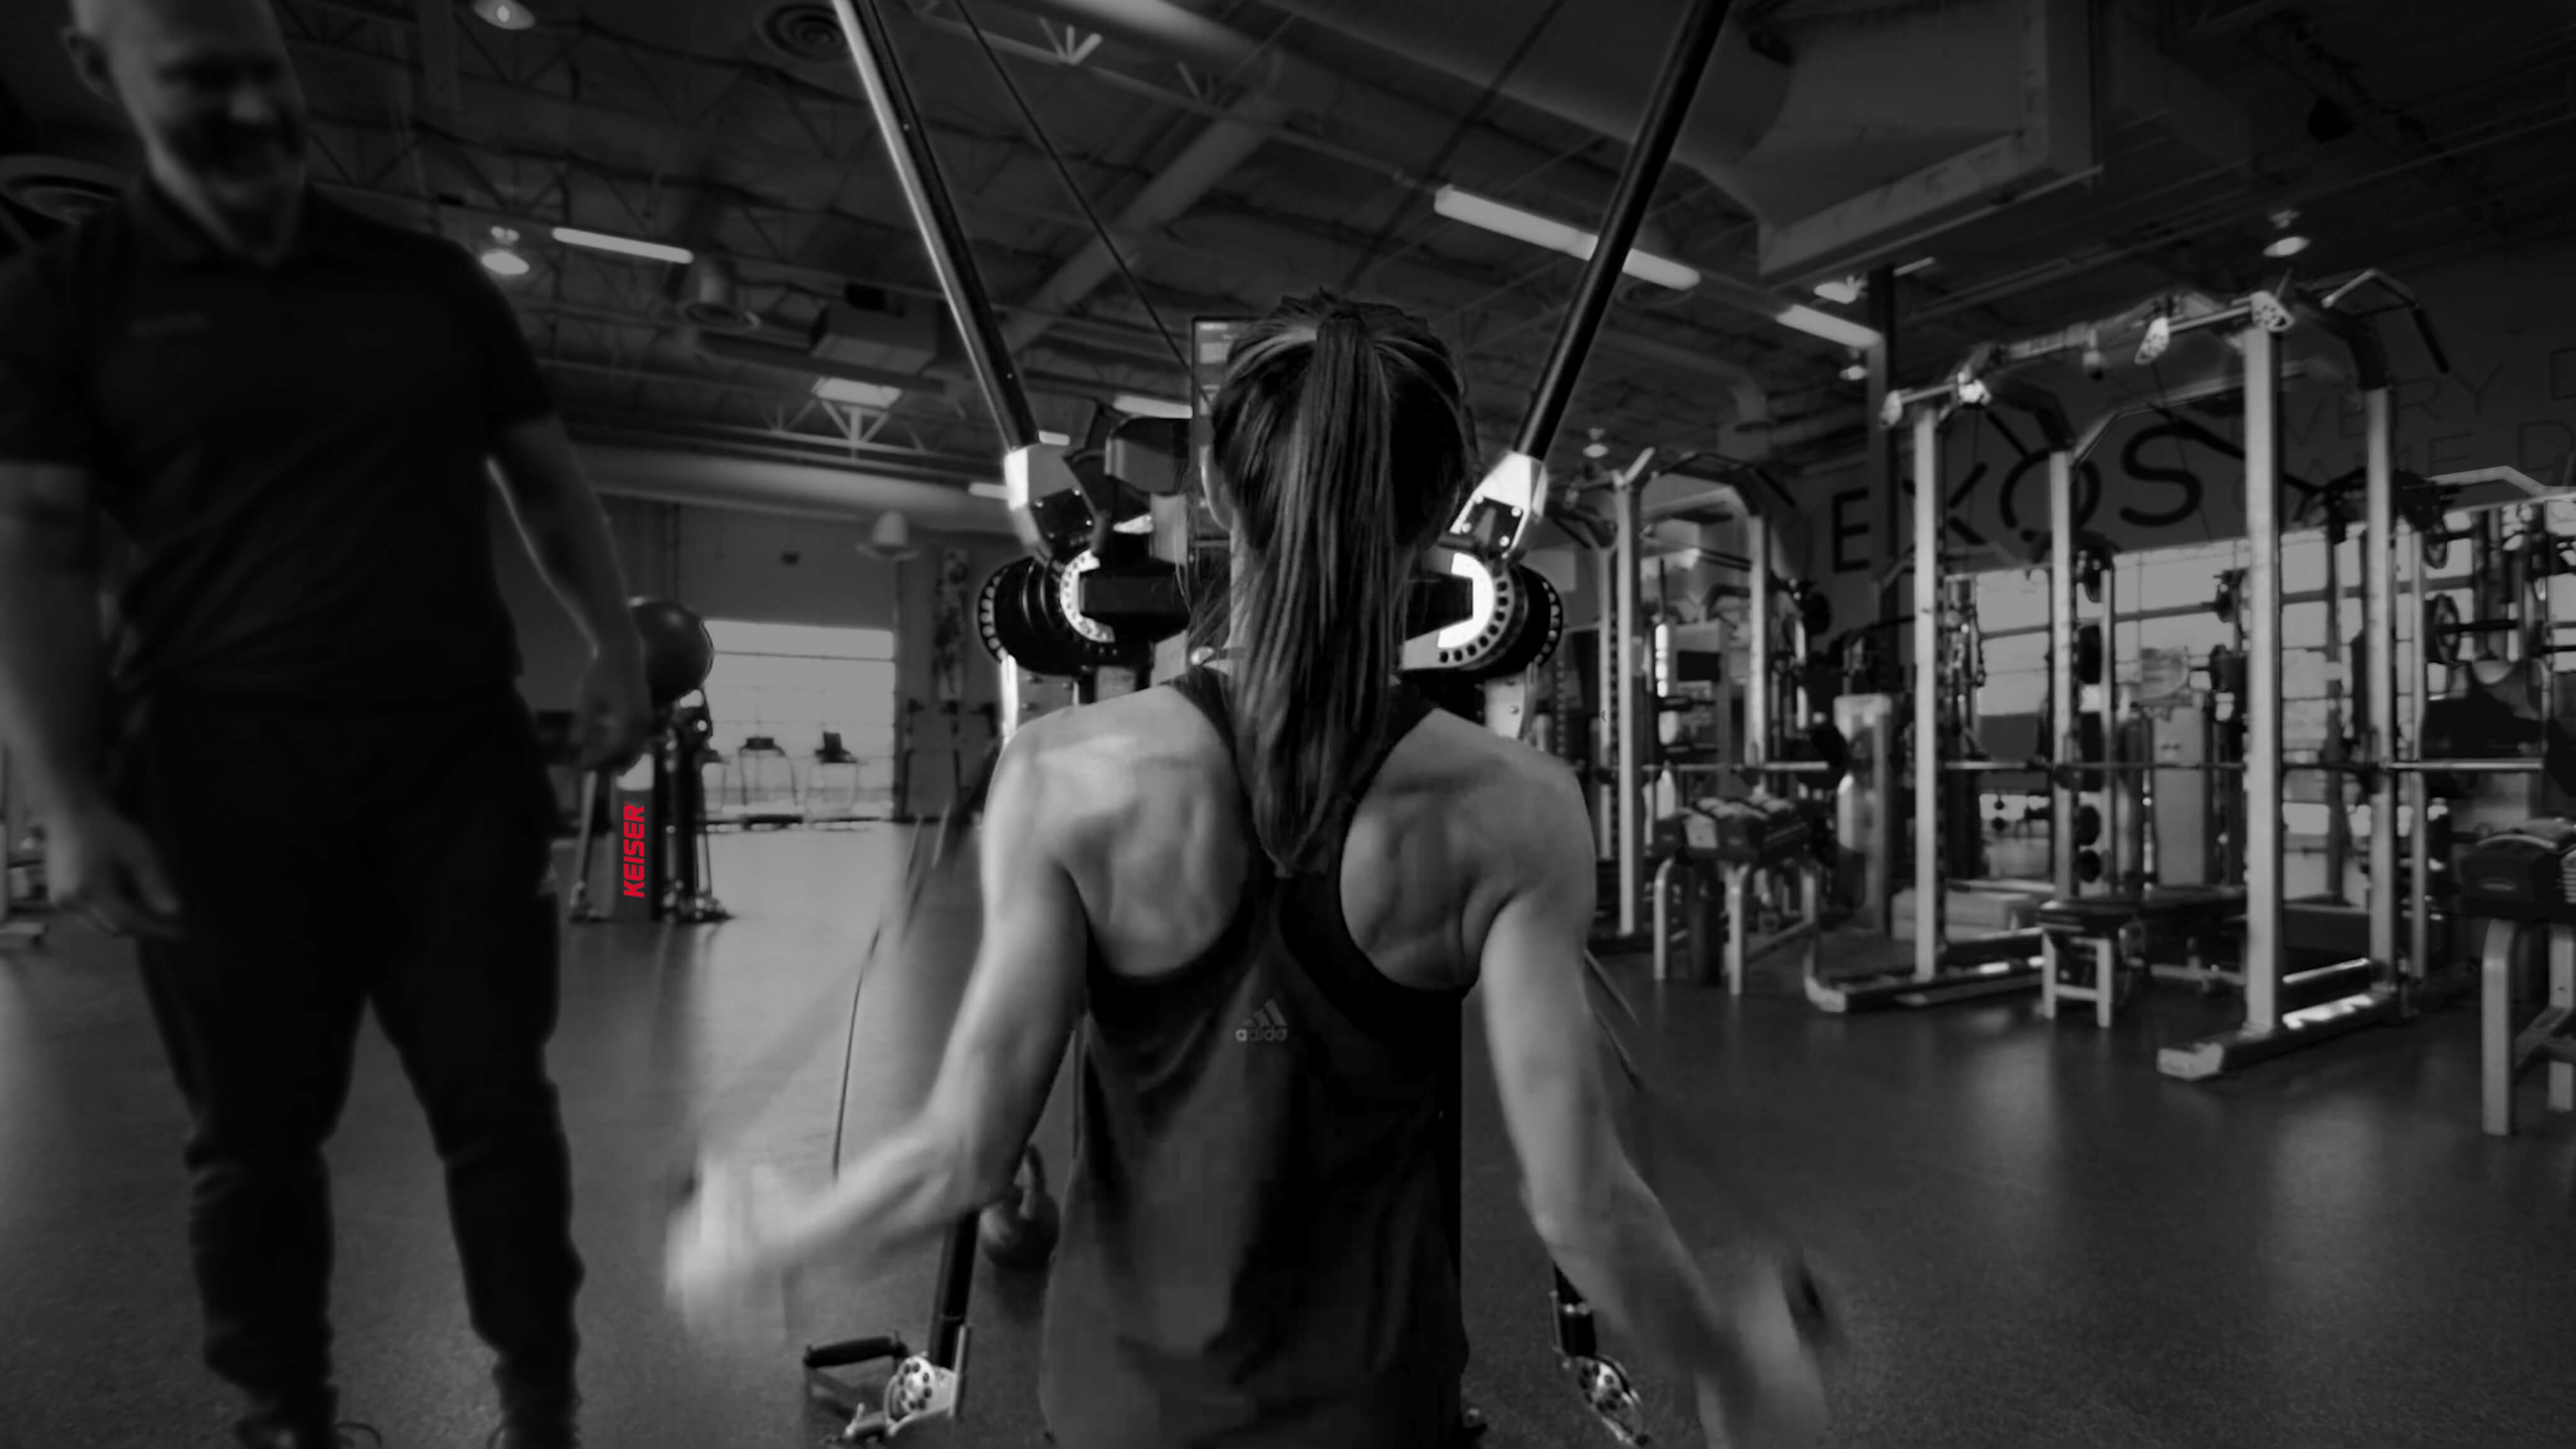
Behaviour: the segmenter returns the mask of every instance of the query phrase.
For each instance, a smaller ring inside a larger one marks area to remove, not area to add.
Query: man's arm
[[[628,608],[626,586],[603,509],[582,470],[560,417],[548,414],[508,426],[496,439],[494,461],[517,524],[536,562],[597,653],[611,660],[641,653]]]
[[[1732,1376],[1736,1349],[1703,1275],[1619,1141],[1601,1075],[1599,1031],[1584,989],[1582,964],[1594,911],[1593,834],[1577,781],[1551,770],[1524,788],[1527,814],[1512,832],[1521,878],[1490,926],[1480,965],[1480,990],[1506,1127],[1522,1168],[1526,1201],[1536,1230],[1567,1277],[1609,1321],[1703,1383]]]
[[[105,652],[100,634],[98,531],[89,473],[76,465],[0,460],[0,733],[41,802],[52,811],[70,815],[104,804],[97,752],[106,682]]]
[[[983,905],[981,942],[959,1014],[925,1105],[913,1122],[858,1159],[828,1191],[784,1225],[772,1248],[780,1263],[804,1262],[841,1243],[885,1253],[943,1230],[1005,1194],[1040,1115],[1085,1005],[1087,923],[1080,896],[1059,851],[1065,809],[1062,786],[1050,780],[1045,721],[1023,727],[1003,755],[979,834]]]

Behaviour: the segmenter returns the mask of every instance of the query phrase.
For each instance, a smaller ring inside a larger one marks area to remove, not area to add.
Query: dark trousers
[[[146,987],[174,1075],[190,1109],[191,1243],[210,1367],[251,1396],[255,1420],[324,1421],[335,1410],[327,1307],[334,1244],[323,1149],[345,1102],[362,1011],[372,1006],[423,1107],[440,1157],[473,1327],[496,1350],[503,1403],[513,1417],[538,1421],[571,1411],[579,1261],[570,1238],[570,1160],[543,1054],[558,1007],[558,918],[549,875],[553,801],[528,713],[514,692],[468,703],[404,710],[159,696],[131,722],[116,767],[118,799],[160,849],[182,904],[184,937],[141,950]]]

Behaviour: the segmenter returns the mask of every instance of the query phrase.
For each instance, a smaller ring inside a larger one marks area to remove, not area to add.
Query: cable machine
[[[1117,458],[1122,440],[1169,459],[1186,451],[1172,440],[1113,436],[1091,457],[1043,441],[874,0],[833,1],[907,201],[1001,434],[1009,514],[1030,555],[996,573],[978,606],[986,645],[1002,659],[1045,663],[1074,676],[1082,702],[1139,687],[1151,677],[1157,653],[1187,626],[1188,529],[1171,507],[1135,506],[1149,461]],[[1432,561],[1436,576],[1413,590],[1403,667],[1476,683],[1486,725],[1516,736],[1526,711],[1526,673],[1555,647],[1563,616],[1552,587],[1517,562],[1547,501],[1545,461],[1645,210],[1730,8],[1729,0],[1700,0],[1685,17],[1590,260],[1510,452],[1477,484]],[[808,1349],[808,1371],[891,1359],[896,1365],[879,1405],[857,1405],[843,1442],[882,1437],[917,1417],[957,1418],[962,1408],[976,1221],[967,1218],[944,1241],[928,1346],[918,1354],[890,1335]],[[1598,1351],[1588,1306],[1559,1272],[1552,1283],[1560,1349],[1587,1402],[1621,1443],[1644,1442],[1641,1408],[1624,1368]],[[1016,717],[1015,670],[1005,665],[1005,721]]]

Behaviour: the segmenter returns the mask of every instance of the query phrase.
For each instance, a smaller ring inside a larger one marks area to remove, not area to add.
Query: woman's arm
[[[984,911],[981,940],[961,1009],[927,1100],[913,1121],[859,1155],[828,1189],[807,1200],[747,1205],[736,1228],[747,1237],[738,1271],[775,1271],[830,1255],[876,1258],[933,1237],[1007,1192],[1085,1005],[1087,920],[1058,844],[1068,835],[1060,753],[1050,765],[1050,731],[1039,721],[1021,729],[1002,758],[978,839]]]

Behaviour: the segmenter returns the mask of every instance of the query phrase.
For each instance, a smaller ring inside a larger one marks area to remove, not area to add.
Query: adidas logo
[[[1288,1036],[1287,1024],[1275,998],[1267,1002],[1235,1031],[1235,1039],[1239,1042],[1284,1042]]]

